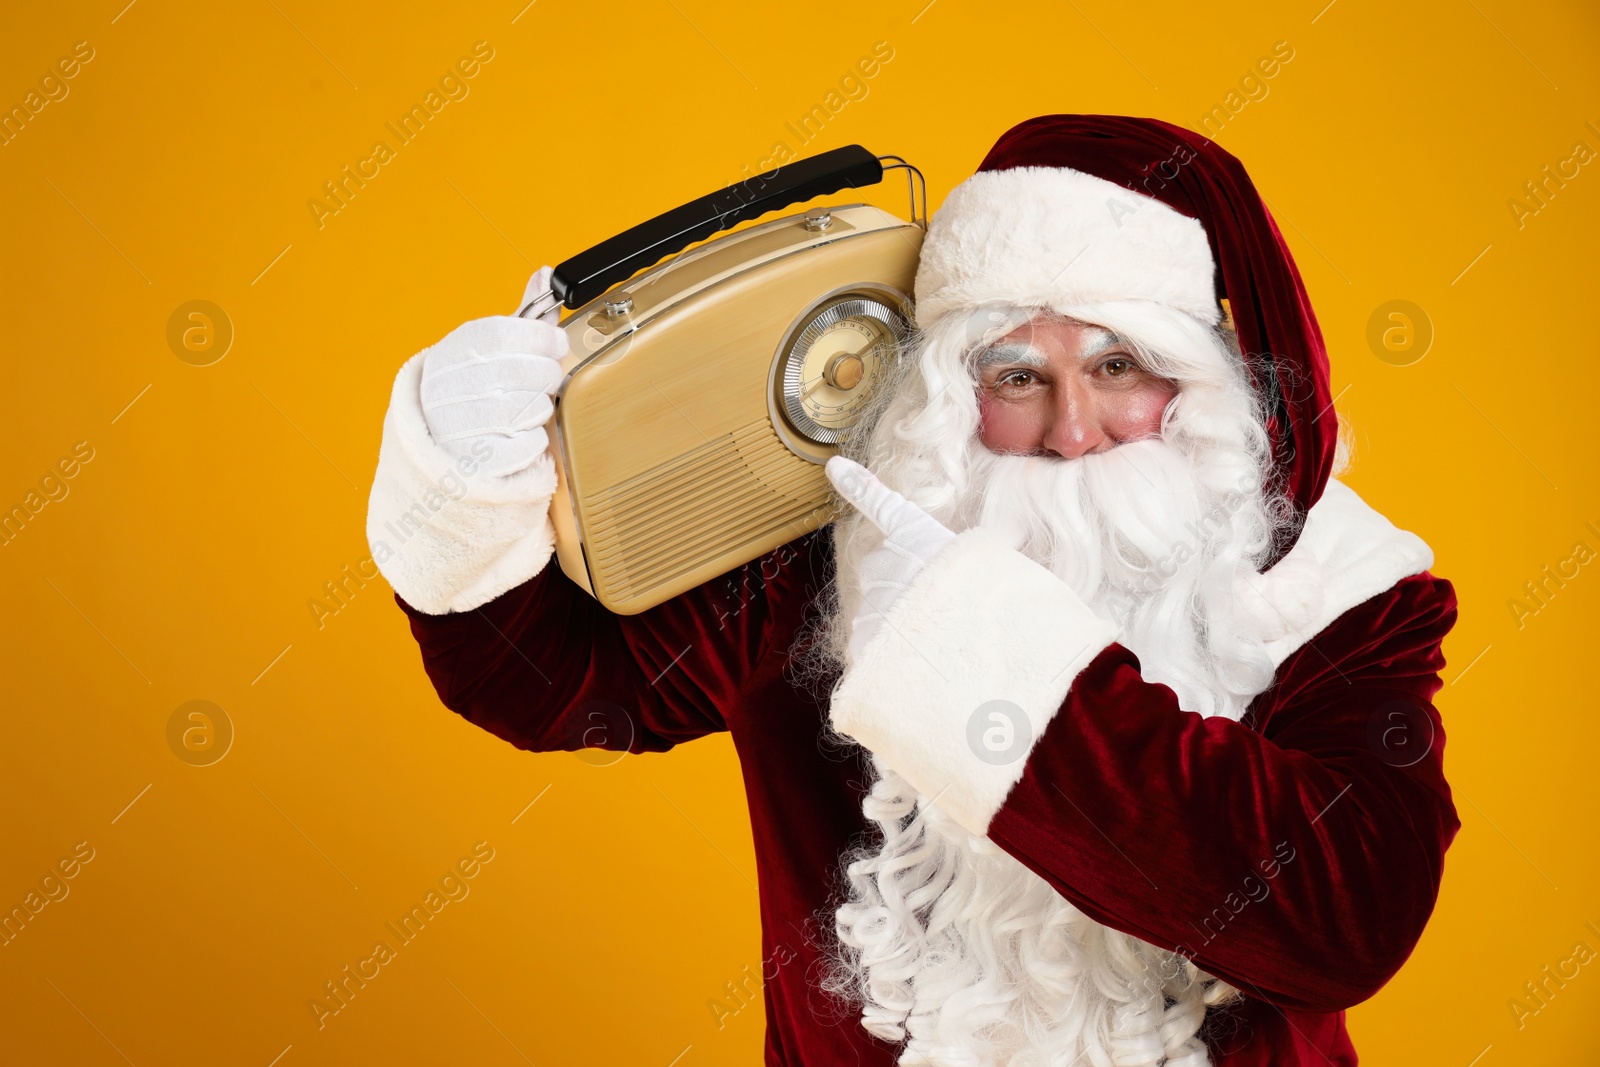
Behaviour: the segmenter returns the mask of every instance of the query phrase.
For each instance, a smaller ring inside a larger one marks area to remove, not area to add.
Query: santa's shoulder
[[[1317,503],[1312,506],[1297,542],[1281,561],[1251,582],[1269,632],[1268,649],[1279,663],[1350,610],[1429,570],[1435,560],[1430,546],[1415,534],[1398,528],[1348,486],[1336,479],[1330,480]]]

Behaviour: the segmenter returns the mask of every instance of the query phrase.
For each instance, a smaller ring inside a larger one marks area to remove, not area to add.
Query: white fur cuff
[[[869,749],[971,833],[982,835],[1023,771],[1029,752],[1059,708],[1077,674],[1117,637],[1115,625],[1095,615],[1065,583],[1025,556],[1004,546],[990,531],[978,528],[961,533],[894,602],[859,660],[847,670],[833,694],[831,720],[836,729]]]
[[[552,554],[555,538],[547,511],[556,486],[553,462],[547,454],[526,470],[502,478],[478,470],[493,454],[488,442],[478,443],[468,456],[458,456],[432,441],[421,409],[420,382],[423,355],[409,359],[397,375],[385,420],[378,464],[369,500],[367,535],[375,563],[397,593],[411,606],[430,614],[469,611],[539,574]]]

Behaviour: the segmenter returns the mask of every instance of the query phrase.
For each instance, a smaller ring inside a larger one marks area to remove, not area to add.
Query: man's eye
[[[1021,387],[1032,383],[1035,379],[1033,372],[1022,370],[1013,370],[1002,375],[998,380],[997,384],[1015,387]]]
[[[1120,357],[1114,357],[1102,364],[1102,368],[1109,374],[1113,376],[1120,376],[1136,369],[1135,365],[1131,360]]]

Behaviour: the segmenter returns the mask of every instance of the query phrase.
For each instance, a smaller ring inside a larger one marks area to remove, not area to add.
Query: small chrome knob
[[[831,212],[825,208],[810,209],[804,216],[803,225],[808,231],[819,232],[826,230],[831,224]]]
[[[634,306],[633,298],[626,294],[619,294],[604,298],[603,303],[604,312],[607,317],[613,319],[621,318],[631,313]]]
[[[846,353],[837,355],[830,359],[823,372],[824,381],[829,385],[846,391],[854,389],[861,382],[865,372],[865,364],[861,357],[855,354]]]

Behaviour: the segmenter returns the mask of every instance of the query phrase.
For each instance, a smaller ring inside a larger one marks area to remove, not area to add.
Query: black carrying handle
[[[784,165],[768,173],[731,186],[682,205],[616,235],[568,259],[555,268],[550,280],[552,294],[568,308],[576,309],[642,269],[739,222],[821,195],[882,182],[883,167],[879,159],[860,145],[849,145]]]

